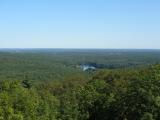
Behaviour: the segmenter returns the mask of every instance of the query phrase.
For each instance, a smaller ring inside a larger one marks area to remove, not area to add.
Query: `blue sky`
[[[156,49],[160,48],[160,0],[0,0],[0,48],[138,48],[143,49],[147,48]]]

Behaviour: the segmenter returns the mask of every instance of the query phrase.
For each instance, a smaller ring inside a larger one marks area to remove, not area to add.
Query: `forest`
[[[160,50],[129,50],[121,49],[123,50],[115,49],[86,50],[74,49],[1,49],[0,52],[0,120],[159,120],[160,118]],[[91,70],[83,71],[80,66],[85,64],[94,66],[97,69]]]

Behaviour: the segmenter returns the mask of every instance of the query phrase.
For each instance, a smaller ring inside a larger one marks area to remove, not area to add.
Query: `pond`
[[[96,70],[96,67],[92,66],[93,65],[83,64],[85,65],[80,65],[80,67],[83,71],[92,70]]]

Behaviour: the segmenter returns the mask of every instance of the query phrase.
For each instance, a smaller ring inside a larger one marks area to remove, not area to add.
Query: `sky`
[[[0,0],[0,48],[107,48],[134,49],[159,49],[160,47],[160,0]]]

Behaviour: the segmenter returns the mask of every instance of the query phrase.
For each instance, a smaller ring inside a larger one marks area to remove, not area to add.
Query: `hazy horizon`
[[[64,48],[60,47],[0,47],[0,49],[107,49],[105,50],[110,49],[108,50],[112,49],[110,50],[114,49],[112,50],[116,49],[120,50],[118,49],[122,50],[120,49],[124,50],[122,49],[126,50],[124,49],[133,50],[137,50],[135,49],[140,50],[142,50],[140,49],[145,50],[160,50],[160,48],[99,48],[87,47],[89,48],[85,47],[87,48],[81,47],[76,47],[78,48],[74,47],[76,48],[70,47],[62,47]]]
[[[19,0],[0,0],[0,48],[51,48],[55,49],[59,48],[72,49],[160,49],[160,6],[160,1],[156,0],[130,0],[132,1],[124,0],[107,0],[109,1],[101,0],[98,1],[94,0],[66,0],[68,1],[62,0],[55,1],[51,0],[29,0],[25,1]]]

